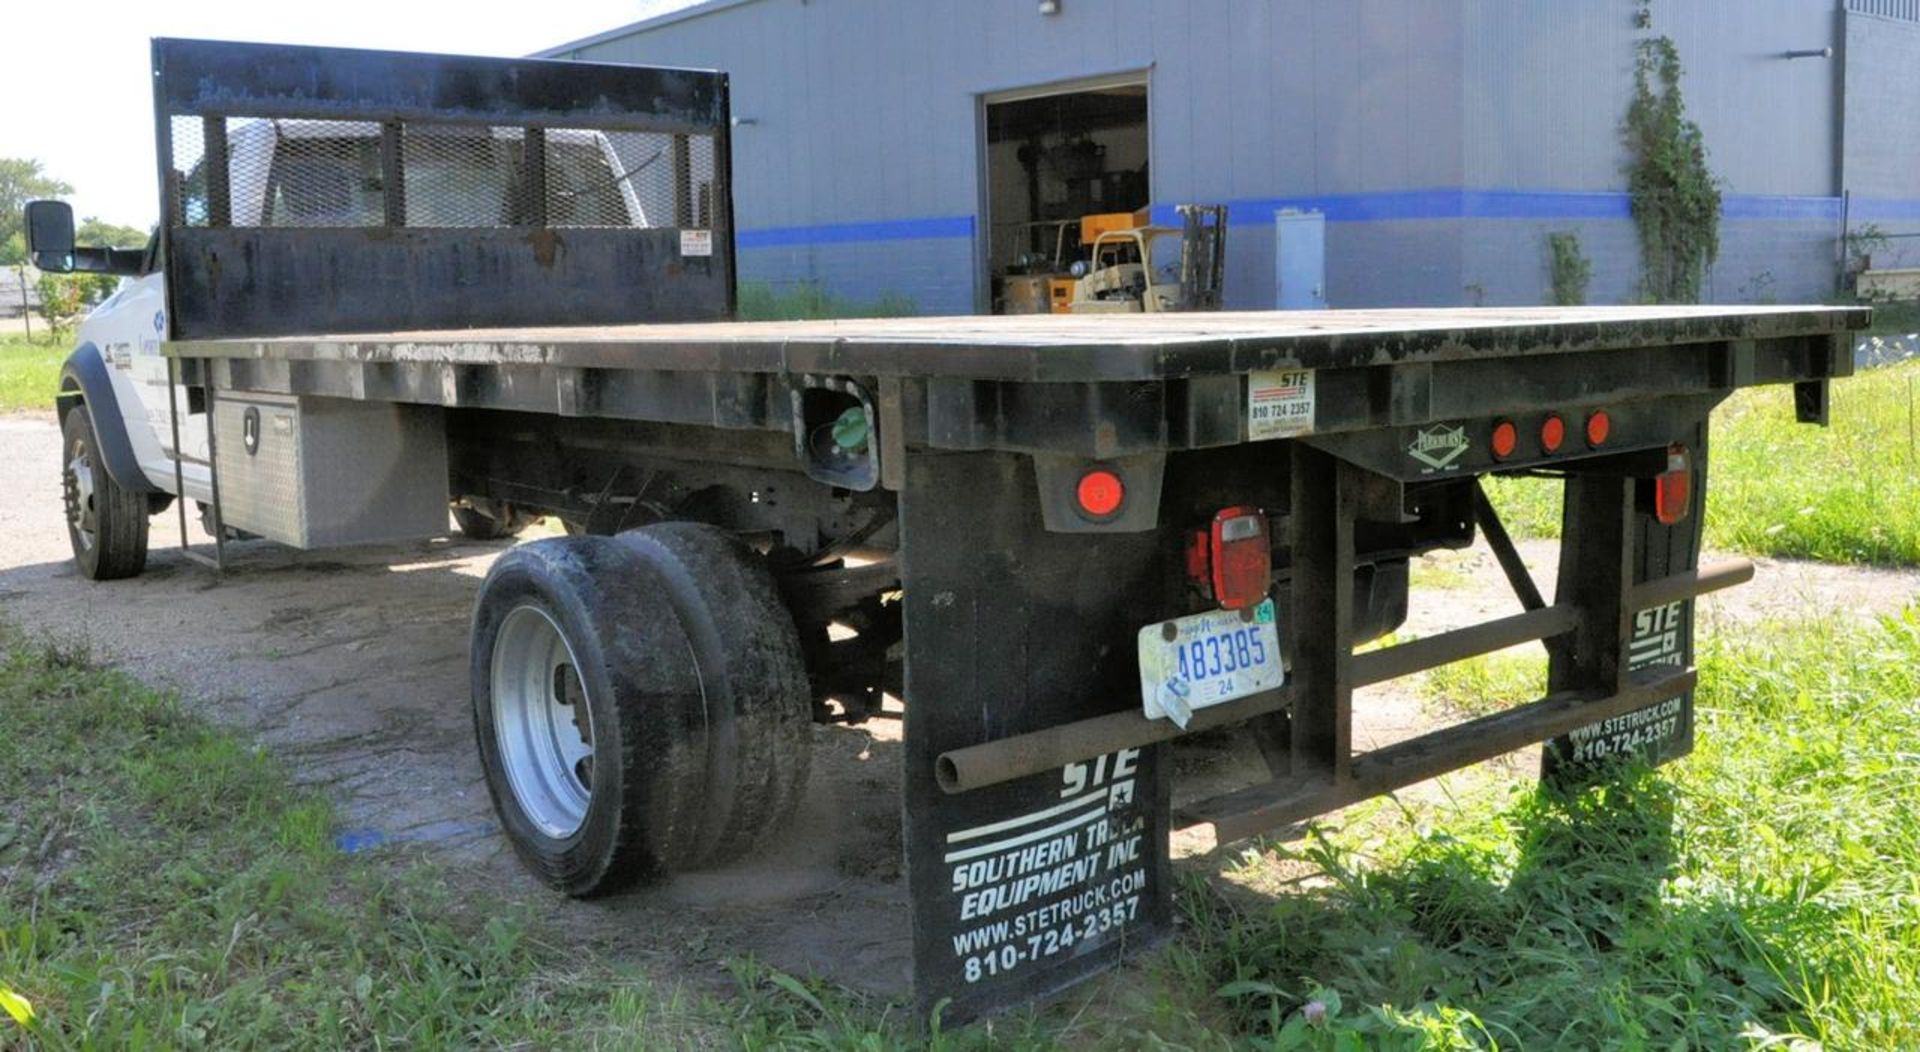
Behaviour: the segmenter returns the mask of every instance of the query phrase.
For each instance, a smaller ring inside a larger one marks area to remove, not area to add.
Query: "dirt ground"
[[[567,902],[538,885],[519,867],[498,831],[475,755],[467,697],[466,625],[477,583],[504,545],[451,539],[306,554],[259,541],[230,546],[231,569],[220,577],[180,556],[172,515],[155,520],[148,571],[134,580],[91,585],[72,569],[61,517],[58,475],[59,435],[49,414],[0,418],[0,613],[27,631],[90,643],[94,653],[147,682],[176,687],[216,719],[244,729],[336,800],[347,823],[340,840],[349,850],[393,842],[418,847],[548,916],[585,949],[682,975],[738,954],[885,993],[904,991],[909,965],[909,922],[900,872],[897,721],[877,720],[862,728],[816,727],[814,772],[800,818],[758,858],[731,870],[682,877],[663,885],[596,903]],[[1894,610],[1920,592],[1920,574],[1765,561],[1755,583],[1710,602],[1714,617],[1846,616]],[[1487,551],[1439,555],[1419,576],[1444,585],[1417,597],[1407,630],[1424,635],[1519,609]],[[1380,745],[1430,729],[1436,716],[1409,686],[1366,690],[1356,701],[1358,747]],[[1196,797],[1236,786],[1262,773],[1251,748],[1213,743],[1181,751],[1175,768],[1189,777],[1177,796]],[[1545,581],[1557,547],[1550,542],[1525,544],[1524,553]],[[1527,756],[1502,762],[1518,778],[1531,766]],[[1176,836],[1176,850],[1197,847]]]

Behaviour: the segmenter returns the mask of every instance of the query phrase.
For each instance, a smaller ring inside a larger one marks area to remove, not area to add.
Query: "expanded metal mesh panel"
[[[645,172],[646,161],[638,168],[623,160],[616,141],[623,139],[662,139],[666,137],[639,133],[606,133],[583,129],[549,129],[545,131],[546,165],[546,204],[548,225],[559,227],[639,227],[660,226],[658,208],[648,207],[633,182]]]
[[[532,189],[525,170],[526,132],[521,128],[410,123],[402,124],[400,166],[403,175],[405,225],[415,227],[484,227],[533,225],[537,222]]]
[[[260,227],[360,227],[381,225],[385,218],[379,125],[373,122],[175,116],[171,118],[170,180],[173,185],[174,225]],[[221,167],[215,157],[223,149],[228,162]],[[217,140],[209,142],[208,130],[216,132]]]
[[[168,189],[173,225],[201,227],[209,225],[209,203],[202,117],[174,115],[169,120],[171,158],[166,167]]]
[[[715,146],[712,136],[568,128],[539,129],[410,121],[384,126],[379,122],[252,118],[214,118],[227,155],[224,220],[219,172],[210,170],[205,118],[176,116],[171,119],[175,225],[283,228],[345,228],[390,225],[421,228],[480,228],[532,226],[634,228],[712,227],[715,207]],[[399,194],[390,203],[386,174],[391,164],[400,174]]]
[[[690,219],[693,227],[706,228],[714,225],[716,164],[714,139],[709,136],[689,136],[690,153],[685,192],[688,214],[682,218]],[[689,225],[684,222],[677,225]]]
[[[379,124],[368,122],[306,120],[227,120],[234,225],[290,228],[379,226],[385,217]]]

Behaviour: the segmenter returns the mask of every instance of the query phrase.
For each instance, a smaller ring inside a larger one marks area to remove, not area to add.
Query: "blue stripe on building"
[[[976,227],[973,216],[950,216],[821,225],[765,228],[739,231],[736,236],[737,247],[742,249],[947,238],[971,238]]]
[[[1851,200],[1849,217],[1851,221],[1920,221],[1920,199],[1886,199],[1864,198],[1856,196]]]
[[[1329,223],[1466,219],[1623,220],[1631,217],[1631,196],[1624,192],[1429,189],[1408,191],[1253,198],[1227,201],[1231,225],[1269,225],[1275,212],[1285,209],[1323,213]],[[736,238],[740,249],[973,237],[977,226],[973,216],[948,216],[741,230]],[[1841,220],[1843,205],[1841,197],[1724,195],[1721,215],[1727,220]],[[1850,205],[1854,220],[1920,220],[1920,200],[1855,198]],[[1179,220],[1173,205],[1154,205],[1151,219],[1158,225],[1177,225]]]

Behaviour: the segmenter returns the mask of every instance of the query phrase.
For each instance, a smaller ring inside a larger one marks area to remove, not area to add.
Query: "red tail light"
[[[1490,448],[1495,460],[1504,460],[1512,456],[1517,447],[1518,435],[1516,426],[1509,420],[1501,420],[1496,423],[1490,437]]]
[[[1271,547],[1268,520],[1257,508],[1233,507],[1221,511],[1214,517],[1208,534],[1213,596],[1223,609],[1239,609],[1254,606],[1266,598],[1271,588]]]
[[[1690,510],[1693,477],[1688,453],[1684,446],[1675,444],[1668,447],[1667,470],[1657,477],[1655,485],[1655,512],[1657,520],[1664,525],[1675,525],[1686,518]]]
[[[1589,446],[1596,447],[1603,445],[1610,436],[1611,422],[1609,414],[1603,410],[1597,410],[1589,415],[1585,424],[1586,438]]]
[[[1565,440],[1565,423],[1559,415],[1549,415],[1542,423],[1540,434],[1540,438],[1543,449],[1549,453],[1557,453]]]
[[[1121,478],[1114,472],[1103,468],[1095,468],[1082,475],[1076,487],[1076,501],[1082,514],[1091,519],[1098,520],[1111,518],[1118,513],[1125,498],[1125,487]]]

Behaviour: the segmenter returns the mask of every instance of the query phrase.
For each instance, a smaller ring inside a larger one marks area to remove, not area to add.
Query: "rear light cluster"
[[[1272,548],[1268,518],[1259,509],[1248,507],[1231,507],[1219,511],[1206,529],[1193,532],[1189,537],[1186,554],[1188,576],[1196,586],[1225,609],[1241,609],[1259,605],[1270,592]]]
[[[1656,478],[1654,489],[1655,516],[1661,524],[1671,526],[1683,521],[1690,511],[1693,475],[1687,450],[1681,445],[1675,444],[1668,447],[1666,470]]]
[[[1494,423],[1489,439],[1489,447],[1495,460],[1502,461],[1512,458],[1520,451],[1521,433],[1519,425],[1514,420],[1502,419]],[[1560,413],[1550,413],[1540,421],[1536,435],[1539,451],[1550,455],[1562,452],[1566,448],[1568,437],[1568,423]],[[1611,434],[1611,418],[1605,410],[1594,410],[1585,417],[1584,434],[1587,449],[1599,448],[1607,442]]]
[[[1665,470],[1655,478],[1653,490],[1654,515],[1660,523],[1671,526],[1685,520],[1691,509],[1693,478],[1690,455],[1684,446],[1673,443],[1667,450]],[[1495,462],[1510,460],[1522,453],[1522,432],[1520,424],[1511,419],[1494,420],[1488,436],[1488,447]],[[1548,456],[1562,452],[1568,444],[1568,421],[1561,413],[1548,413],[1538,422],[1537,449]],[[1595,409],[1585,416],[1582,431],[1586,449],[1592,450],[1602,448],[1612,438],[1612,419],[1605,409]]]

